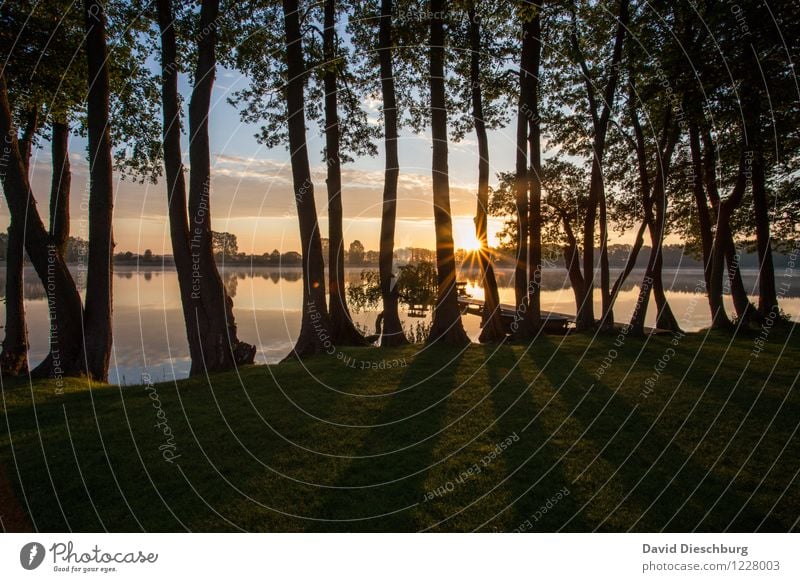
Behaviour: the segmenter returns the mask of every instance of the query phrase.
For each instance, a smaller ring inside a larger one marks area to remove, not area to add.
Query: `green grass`
[[[201,530],[318,531],[512,531],[593,531],[784,531],[796,529],[800,508],[797,376],[800,346],[791,329],[774,331],[759,358],[751,358],[754,337],[687,335],[673,346],[671,337],[629,338],[618,348],[613,336],[593,338],[583,335],[541,338],[531,345],[472,346],[461,352],[449,348],[351,349],[346,354],[361,360],[404,359],[407,365],[384,370],[351,369],[332,356],[272,366],[253,366],[234,373],[155,385],[180,457],[167,463],[158,448],[165,443],[151,398],[144,387],[86,386],[82,380],[71,380],[59,395],[53,382],[4,384],[0,459],[34,528],[45,531],[166,531]],[[659,360],[672,347],[675,351],[646,399],[641,390]],[[593,374],[612,349],[618,354],[599,381]],[[511,444],[491,458],[492,449],[511,435]]]

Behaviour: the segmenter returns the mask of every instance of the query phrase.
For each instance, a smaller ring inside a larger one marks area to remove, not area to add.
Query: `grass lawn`
[[[793,329],[774,329],[760,357],[752,357],[755,335],[735,338],[720,333],[627,339],[618,347],[615,336],[547,336],[529,345],[471,346],[462,351],[447,348],[349,349],[343,358],[322,356],[300,363],[250,367],[228,374],[145,387],[87,386],[85,381],[70,379],[61,394],[53,381],[4,383],[0,429],[0,462],[31,527],[43,531],[181,531],[185,530],[330,531],[628,531],[785,531],[798,529],[800,510],[799,374],[800,343]],[[361,369],[361,362],[374,362],[377,369]]]

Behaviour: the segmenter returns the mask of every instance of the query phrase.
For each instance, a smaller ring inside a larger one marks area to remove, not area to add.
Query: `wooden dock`
[[[575,319],[572,315],[554,312],[547,312],[543,311],[541,314],[542,320],[546,331],[554,333],[565,333],[570,325],[574,323]],[[483,312],[485,308],[485,304],[483,300],[473,298],[465,294],[458,295],[458,302],[463,314],[469,314],[483,316]],[[499,307],[503,321],[509,329],[513,321],[521,319],[523,313],[518,311],[515,306],[501,303]]]
[[[545,331],[550,333],[561,334],[567,333],[575,324],[575,316],[563,313],[542,311],[541,315]],[[483,316],[485,305],[483,300],[475,299],[466,293],[458,295],[458,302],[463,314],[469,314]],[[522,313],[517,311],[516,306],[500,303],[501,318],[509,331],[513,322],[521,317]],[[673,335],[671,331],[657,328],[645,327],[644,333],[650,335]],[[615,323],[613,327],[617,330],[621,330],[626,326],[621,323]]]

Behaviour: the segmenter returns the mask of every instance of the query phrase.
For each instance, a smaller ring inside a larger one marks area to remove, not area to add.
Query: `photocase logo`
[[[33,570],[40,566],[45,557],[45,549],[42,544],[35,542],[30,542],[23,546],[20,552],[20,562],[23,568],[27,570]]]

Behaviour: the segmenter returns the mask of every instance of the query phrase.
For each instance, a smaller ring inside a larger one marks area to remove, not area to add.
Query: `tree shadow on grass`
[[[692,457],[671,440],[673,434],[659,431],[659,424],[653,425],[614,389],[594,378],[579,362],[565,354],[556,356],[559,365],[545,365],[548,357],[557,348],[548,338],[541,338],[528,354],[554,386],[563,386],[558,394],[574,412],[575,417],[587,430],[581,440],[599,452],[599,456],[612,470],[612,476],[592,483],[592,472],[598,468],[597,461],[586,467],[575,483],[590,482],[594,491],[588,492],[594,496],[583,511],[590,518],[589,528],[614,531],[628,529],[651,531],[688,531],[697,527],[703,531],[719,531],[725,529],[737,513],[741,512],[736,523],[736,530],[754,530],[764,517],[749,505],[745,493],[726,488],[728,483]],[[584,390],[592,392],[579,404]],[[715,504],[714,511],[704,519],[705,513]],[[775,527],[768,518],[765,528]],[[613,365],[623,366],[622,360]]]
[[[313,517],[324,521],[307,521],[306,531],[415,531],[421,528],[417,506],[422,503],[426,492],[424,482],[430,466],[436,462],[433,452],[445,419],[448,396],[458,387],[456,377],[464,351],[438,346],[422,351],[411,360],[398,387],[398,392],[388,397],[390,401],[374,421],[374,426],[363,439],[362,444],[336,482],[335,488],[321,489]]]
[[[486,350],[487,357],[492,354],[487,366],[492,390],[491,397],[496,420],[495,431],[499,440],[517,434],[520,438],[503,451],[502,458],[505,468],[505,482],[498,488],[506,488],[510,493],[508,507],[493,520],[505,531],[553,531],[558,515],[575,511],[575,495],[570,496],[570,482],[564,472],[558,449],[552,442],[554,435],[543,425],[541,417],[549,411],[541,409],[546,398],[535,398],[535,391],[542,388],[544,377],[537,382],[534,375],[525,379],[516,352],[506,345]],[[530,349],[538,349],[534,344]]]

